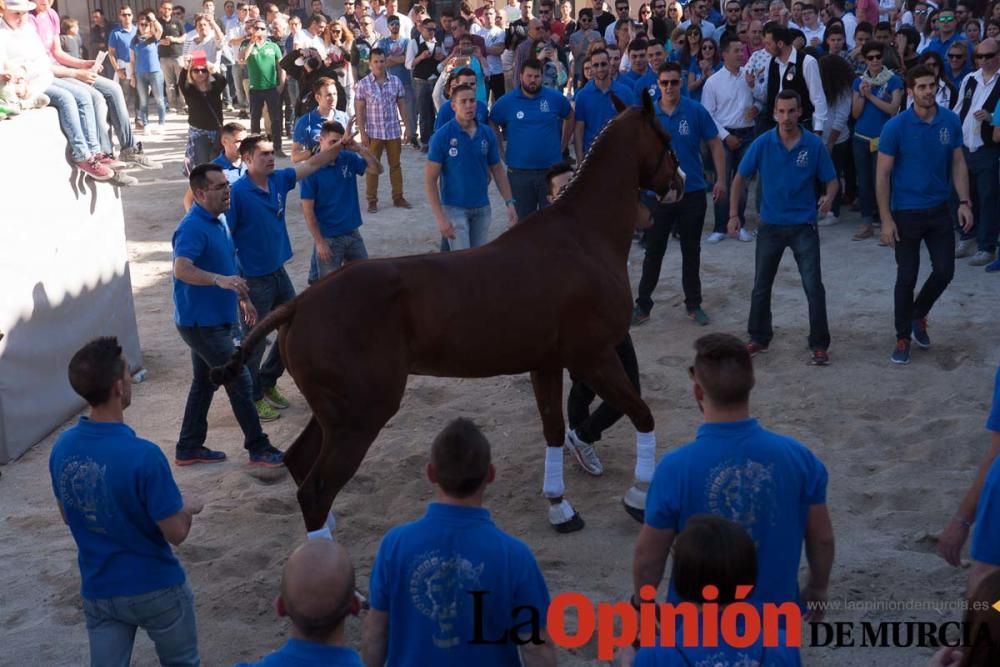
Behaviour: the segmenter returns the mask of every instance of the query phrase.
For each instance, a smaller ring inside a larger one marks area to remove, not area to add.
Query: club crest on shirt
[[[113,503],[106,479],[107,466],[99,464],[90,458],[72,457],[65,462],[59,475],[59,494],[66,509],[79,512],[87,523],[90,531],[104,533],[105,529],[100,525],[101,521],[113,518]]]
[[[488,154],[488,149],[489,145],[487,140],[483,139],[480,144],[481,152],[484,156]]]
[[[450,145],[454,147],[458,145],[458,141],[456,137],[455,139],[454,137],[450,139]]]
[[[451,147],[448,152],[449,156],[453,157],[457,157],[459,153],[458,149],[455,147]]]
[[[346,179],[347,178],[349,177],[349,171],[348,167],[345,165],[341,167],[342,177]]]
[[[767,465],[751,460],[740,462],[726,461],[713,468],[708,474],[705,491],[708,511],[741,524],[755,537],[754,527],[771,526],[775,524],[776,500],[773,464]]]
[[[809,166],[809,154],[807,150],[800,150],[796,158],[796,166],[800,168],[805,168]]]
[[[515,115],[518,120],[522,120],[525,116],[524,112],[522,111],[517,111]]]
[[[540,100],[539,108],[540,112],[544,113],[548,113],[550,111],[549,102],[545,99]]]
[[[687,120],[681,120],[678,125],[678,129],[677,131],[679,135],[687,136],[691,134],[689,124]]]
[[[942,127],[939,131],[939,140],[942,145],[949,145],[951,141],[951,136],[949,131],[947,127]]]
[[[418,556],[416,566],[409,580],[409,591],[412,604],[419,612],[433,620],[438,626],[432,638],[435,645],[441,648],[451,648],[462,642],[455,629],[462,626],[460,619],[466,617],[464,606],[468,604],[466,591],[480,588],[480,578],[485,567],[484,563],[474,564],[459,554],[453,553],[445,557],[438,549]]]

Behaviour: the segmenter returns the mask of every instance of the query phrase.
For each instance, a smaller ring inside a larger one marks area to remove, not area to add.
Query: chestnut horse
[[[550,501],[549,520],[560,533],[583,528],[582,519],[563,498],[562,451],[565,435],[562,405],[563,370],[586,382],[603,399],[626,415],[655,452],[653,415],[627,377],[614,348],[628,333],[632,298],[626,264],[638,215],[638,191],[651,190],[666,201],[683,195],[684,175],[670,146],[670,137],[656,121],[648,94],[644,93],[642,106],[625,109],[605,127],[563,194],[549,207],[530,216],[485,246],[460,252],[358,261],[334,272],[264,318],[245,338],[226,366],[212,370],[212,379],[220,384],[234,379],[251,353],[276,328],[282,361],[313,411],[312,418],[284,456],[286,465],[298,487],[297,495],[308,532],[322,532],[335,497],[355,473],[381,429],[398,410],[409,375],[474,378],[530,373],[547,447],[544,494]],[[644,488],[652,476],[652,452],[645,473],[631,490],[633,515],[644,508]]]

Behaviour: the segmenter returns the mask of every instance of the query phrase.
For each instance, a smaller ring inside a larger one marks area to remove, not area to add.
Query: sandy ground
[[[916,600],[946,603],[961,597],[966,569],[953,569],[934,555],[935,536],[957,504],[988,442],[983,430],[998,353],[988,334],[994,327],[998,301],[989,275],[961,263],[955,280],[932,315],[933,350],[916,352],[910,367],[891,366],[893,261],[890,252],[872,242],[850,242],[856,220],[822,230],[825,280],[833,339],[831,367],[808,366],[806,303],[791,256],[786,256],[774,289],[775,338],[770,353],[759,358],[753,410],[766,426],[800,438],[824,460],[830,472],[829,503],[838,542],[830,597],[855,603]],[[544,443],[527,376],[476,381],[412,378],[402,408],[382,432],[357,475],[336,501],[340,539],[351,551],[363,589],[381,536],[390,526],[420,516],[432,490],[421,476],[430,440],[449,419],[462,415],[476,419],[492,441],[498,476],[487,499],[498,525],[531,544],[553,593],[574,590],[602,600],[628,599],[632,548],[639,527],[621,510],[620,497],[632,481],[634,431],[624,421],[607,433],[599,448],[607,473],[596,481],[567,463],[568,496],[588,522],[584,532],[559,537],[548,527],[540,492]],[[304,533],[290,478],[260,479],[247,473],[240,433],[224,395],[217,397],[210,415],[210,446],[229,452],[227,464],[173,470],[180,487],[207,500],[187,540],[177,551],[196,593],[201,651],[205,665],[223,665],[260,656],[282,644],[288,628],[271,611],[282,564]],[[46,466],[55,433],[2,471],[0,500],[0,665],[85,665],[88,654],[74,544],[54,505]],[[172,325],[169,239],[182,213],[182,122],[172,117],[167,141],[147,143],[147,152],[167,163],[163,171],[135,172],[141,183],[125,193],[126,222],[140,336],[149,379],[136,386],[127,419],[140,434],[173,453],[190,377],[189,353]],[[658,454],[688,441],[701,421],[686,378],[694,338],[712,330],[744,335],[753,270],[753,245],[729,240],[702,250],[702,277],[710,327],[698,327],[684,317],[679,281],[680,251],[671,243],[650,323],[634,332],[644,394],[657,418]],[[370,254],[377,257],[434,251],[439,240],[422,190],[422,155],[404,150],[405,195],[416,205],[412,212],[389,208],[365,217],[363,233]],[[808,649],[803,654],[808,665],[911,665],[925,662],[928,649]],[[295,196],[289,198],[289,227],[296,255],[287,267],[297,288],[304,289],[311,246]],[[287,446],[307,421],[307,410],[287,376],[279,385],[294,401],[279,421],[265,426],[276,445]],[[829,620],[956,620],[957,611],[831,611]],[[562,665],[597,665],[595,645],[559,654]],[[134,664],[156,664],[150,641],[139,633]],[[502,208],[494,191],[494,234],[502,230]],[[643,252],[635,247],[630,261],[635,283]],[[349,640],[357,647],[361,623],[350,621]],[[382,202],[389,201],[387,176],[382,178]]]

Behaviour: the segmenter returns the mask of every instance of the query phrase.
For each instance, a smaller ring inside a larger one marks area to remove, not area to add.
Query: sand
[[[833,341],[829,368],[808,365],[806,301],[789,252],[773,288],[776,335],[769,353],[758,358],[753,410],[765,426],[801,439],[825,461],[830,473],[828,500],[838,542],[830,598],[851,601],[959,600],[967,569],[952,569],[934,554],[935,537],[957,505],[989,441],[983,430],[998,353],[990,335],[998,306],[991,275],[960,262],[955,280],[932,314],[933,350],[916,350],[910,367],[891,366],[894,263],[890,251],[872,242],[851,242],[857,216],[850,216],[838,226],[821,229],[824,276]],[[624,421],[609,431],[598,447],[607,472],[595,480],[567,462],[567,495],[588,522],[584,531],[561,537],[549,528],[540,492],[543,456],[541,428],[527,375],[480,380],[412,378],[400,411],[383,430],[358,473],[337,499],[338,537],[350,550],[364,589],[381,535],[391,526],[421,515],[432,491],[422,475],[430,440],[447,421],[459,415],[474,418],[493,443],[498,476],[486,499],[498,525],[532,546],[552,593],[574,590],[601,600],[625,600],[630,593],[632,548],[639,526],[621,509],[620,498],[632,481],[634,430]],[[271,607],[283,562],[305,533],[288,475],[249,475],[238,428],[225,398],[218,394],[210,415],[209,445],[231,455],[226,464],[173,470],[181,490],[201,496],[207,504],[178,553],[195,590],[203,664],[213,666],[259,657],[283,643],[288,628]],[[1,472],[0,507],[0,665],[85,665],[88,653],[74,543],[54,504],[46,466],[55,432]],[[172,325],[170,237],[181,215],[183,122],[172,116],[166,140],[145,145],[149,155],[167,162],[163,171],[134,172],[141,183],[125,192],[125,216],[138,321],[148,380],[135,386],[127,421],[172,456],[190,380],[189,352]],[[753,244],[729,240],[701,251],[705,303],[712,325],[700,328],[683,315],[679,247],[671,242],[650,322],[633,332],[644,394],[657,420],[658,455],[691,439],[701,420],[686,377],[695,338],[712,330],[744,335],[753,275]],[[423,155],[405,148],[403,158],[406,195],[416,207],[411,211],[387,208],[365,218],[362,234],[373,258],[434,251],[439,239],[422,189]],[[804,653],[806,665],[921,665],[932,652],[925,649],[808,649]],[[288,220],[295,255],[287,268],[298,290],[304,288],[311,245],[295,195],[289,197]],[[309,412],[287,376],[279,384],[293,402],[279,421],[264,426],[276,445],[286,447],[306,423]],[[828,613],[828,620],[958,620],[956,611],[842,612]],[[561,665],[597,665],[595,644],[559,653]],[[152,643],[140,632],[133,664],[156,664]],[[494,234],[503,228],[502,207],[494,191]],[[635,285],[643,252],[636,246],[629,261]],[[351,620],[347,636],[358,646],[360,622]],[[389,201],[387,177],[382,176],[382,205]],[[362,317],[365,313],[339,313],[337,317]]]

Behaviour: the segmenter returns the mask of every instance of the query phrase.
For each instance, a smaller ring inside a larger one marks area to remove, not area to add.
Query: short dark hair
[[[695,342],[696,355],[693,366],[695,379],[713,403],[722,406],[732,406],[746,403],[755,382],[752,361],[744,343],[731,334],[715,333],[700,337]]]
[[[937,79],[937,75],[924,64],[919,64],[907,70],[905,78],[905,88],[912,90],[915,86],[917,79],[925,77],[932,77]]]
[[[425,19],[421,21],[421,26],[427,27],[429,24],[434,26],[435,22],[433,18],[425,18]]]
[[[122,349],[116,337],[100,337],[89,342],[74,354],[69,363],[68,370],[68,378],[71,386],[76,393],[85,399],[90,406],[101,406],[109,400],[114,383],[124,378],[127,365],[122,357]]]
[[[208,179],[207,175],[212,172],[224,172],[223,167],[212,162],[197,165],[191,171],[189,177],[189,185],[192,192],[199,190],[204,190],[208,185]]]
[[[648,41],[644,38],[640,37],[637,37],[630,42],[627,47],[627,52],[632,52],[643,51],[647,49],[649,45]]]
[[[552,184],[555,179],[566,173],[574,173],[575,171],[572,165],[565,161],[557,164],[550,168],[546,174],[546,182],[548,191],[552,194]]]
[[[400,23],[400,19],[399,18],[396,14],[394,14],[386,16],[386,21],[387,25],[390,23],[395,23],[399,24]]]
[[[727,33],[723,35],[720,44],[720,53],[724,52],[734,43],[739,44],[742,48],[743,43],[736,34],[731,33]]]
[[[266,135],[262,134],[253,134],[247,136],[240,144],[239,149],[239,153],[244,159],[248,156],[252,156],[260,143],[270,141]]]
[[[859,31],[871,34],[873,33],[873,28],[872,24],[866,21],[862,21],[857,24],[855,31],[856,34]]]
[[[657,75],[667,72],[674,72],[682,75],[682,68],[679,62],[673,61],[668,61],[659,66],[657,70]]]
[[[868,41],[865,45],[862,51],[862,55],[866,57],[869,53],[876,52],[881,56],[884,56],[886,49],[886,45],[881,42],[875,41]]]
[[[325,121],[322,125],[320,134],[323,135],[334,133],[344,135],[346,131],[343,125],[337,121]]]
[[[818,13],[817,6],[811,3],[803,3],[802,8],[802,12],[809,10]]]
[[[327,17],[323,14],[314,14],[309,17],[309,19],[307,27],[310,27],[316,24],[321,23],[327,23],[328,21]]]
[[[233,135],[246,130],[245,126],[238,122],[232,121],[224,124],[221,129],[223,135]]]
[[[440,15],[443,19],[445,17],[455,19],[455,14],[454,10],[450,8],[445,9],[441,10]]]
[[[673,561],[671,580],[681,600],[699,603],[708,601],[703,596],[703,588],[710,585],[718,589],[718,598],[712,602],[724,605],[736,601],[736,590],[738,586],[754,586],[757,580],[758,562],[754,541],[745,528],[739,524],[721,516],[709,514],[701,514],[690,517],[672,545]]]
[[[776,42],[781,42],[787,45],[791,43],[791,39],[788,33],[788,29],[786,27],[775,21],[767,22],[763,27],[763,35],[771,35],[773,40]]]
[[[800,109],[802,106],[802,99],[798,91],[791,89],[784,89],[778,93],[776,100],[795,100]]]
[[[311,90],[314,95],[318,94],[324,88],[330,85],[336,86],[336,82],[332,78],[328,77],[321,77],[313,83]]]
[[[883,31],[887,30],[891,32],[892,28],[891,24],[887,21],[881,21],[876,24],[874,28],[876,32]]]
[[[532,57],[526,59],[522,65],[522,71],[525,69],[530,68],[539,72],[543,71],[543,66],[540,60],[536,58]]]
[[[386,55],[385,50],[379,47],[375,47],[370,50],[369,55],[369,61],[373,57],[377,56],[381,56],[385,57]]]
[[[455,20],[455,25],[459,26],[467,30],[470,28],[470,22],[463,16],[458,16]]]
[[[470,419],[458,418],[449,423],[435,438],[431,448],[431,463],[434,469],[437,483],[446,494],[461,499],[470,496],[480,489],[488,475],[491,458],[491,450],[489,442],[480,430]]]
[[[578,19],[584,17],[582,16],[587,16],[593,19],[593,12],[592,8],[583,8],[578,11]]]
[[[456,95],[461,92],[469,92],[476,96],[477,93],[475,85],[464,84],[453,86],[450,92],[449,99],[455,99]]]

